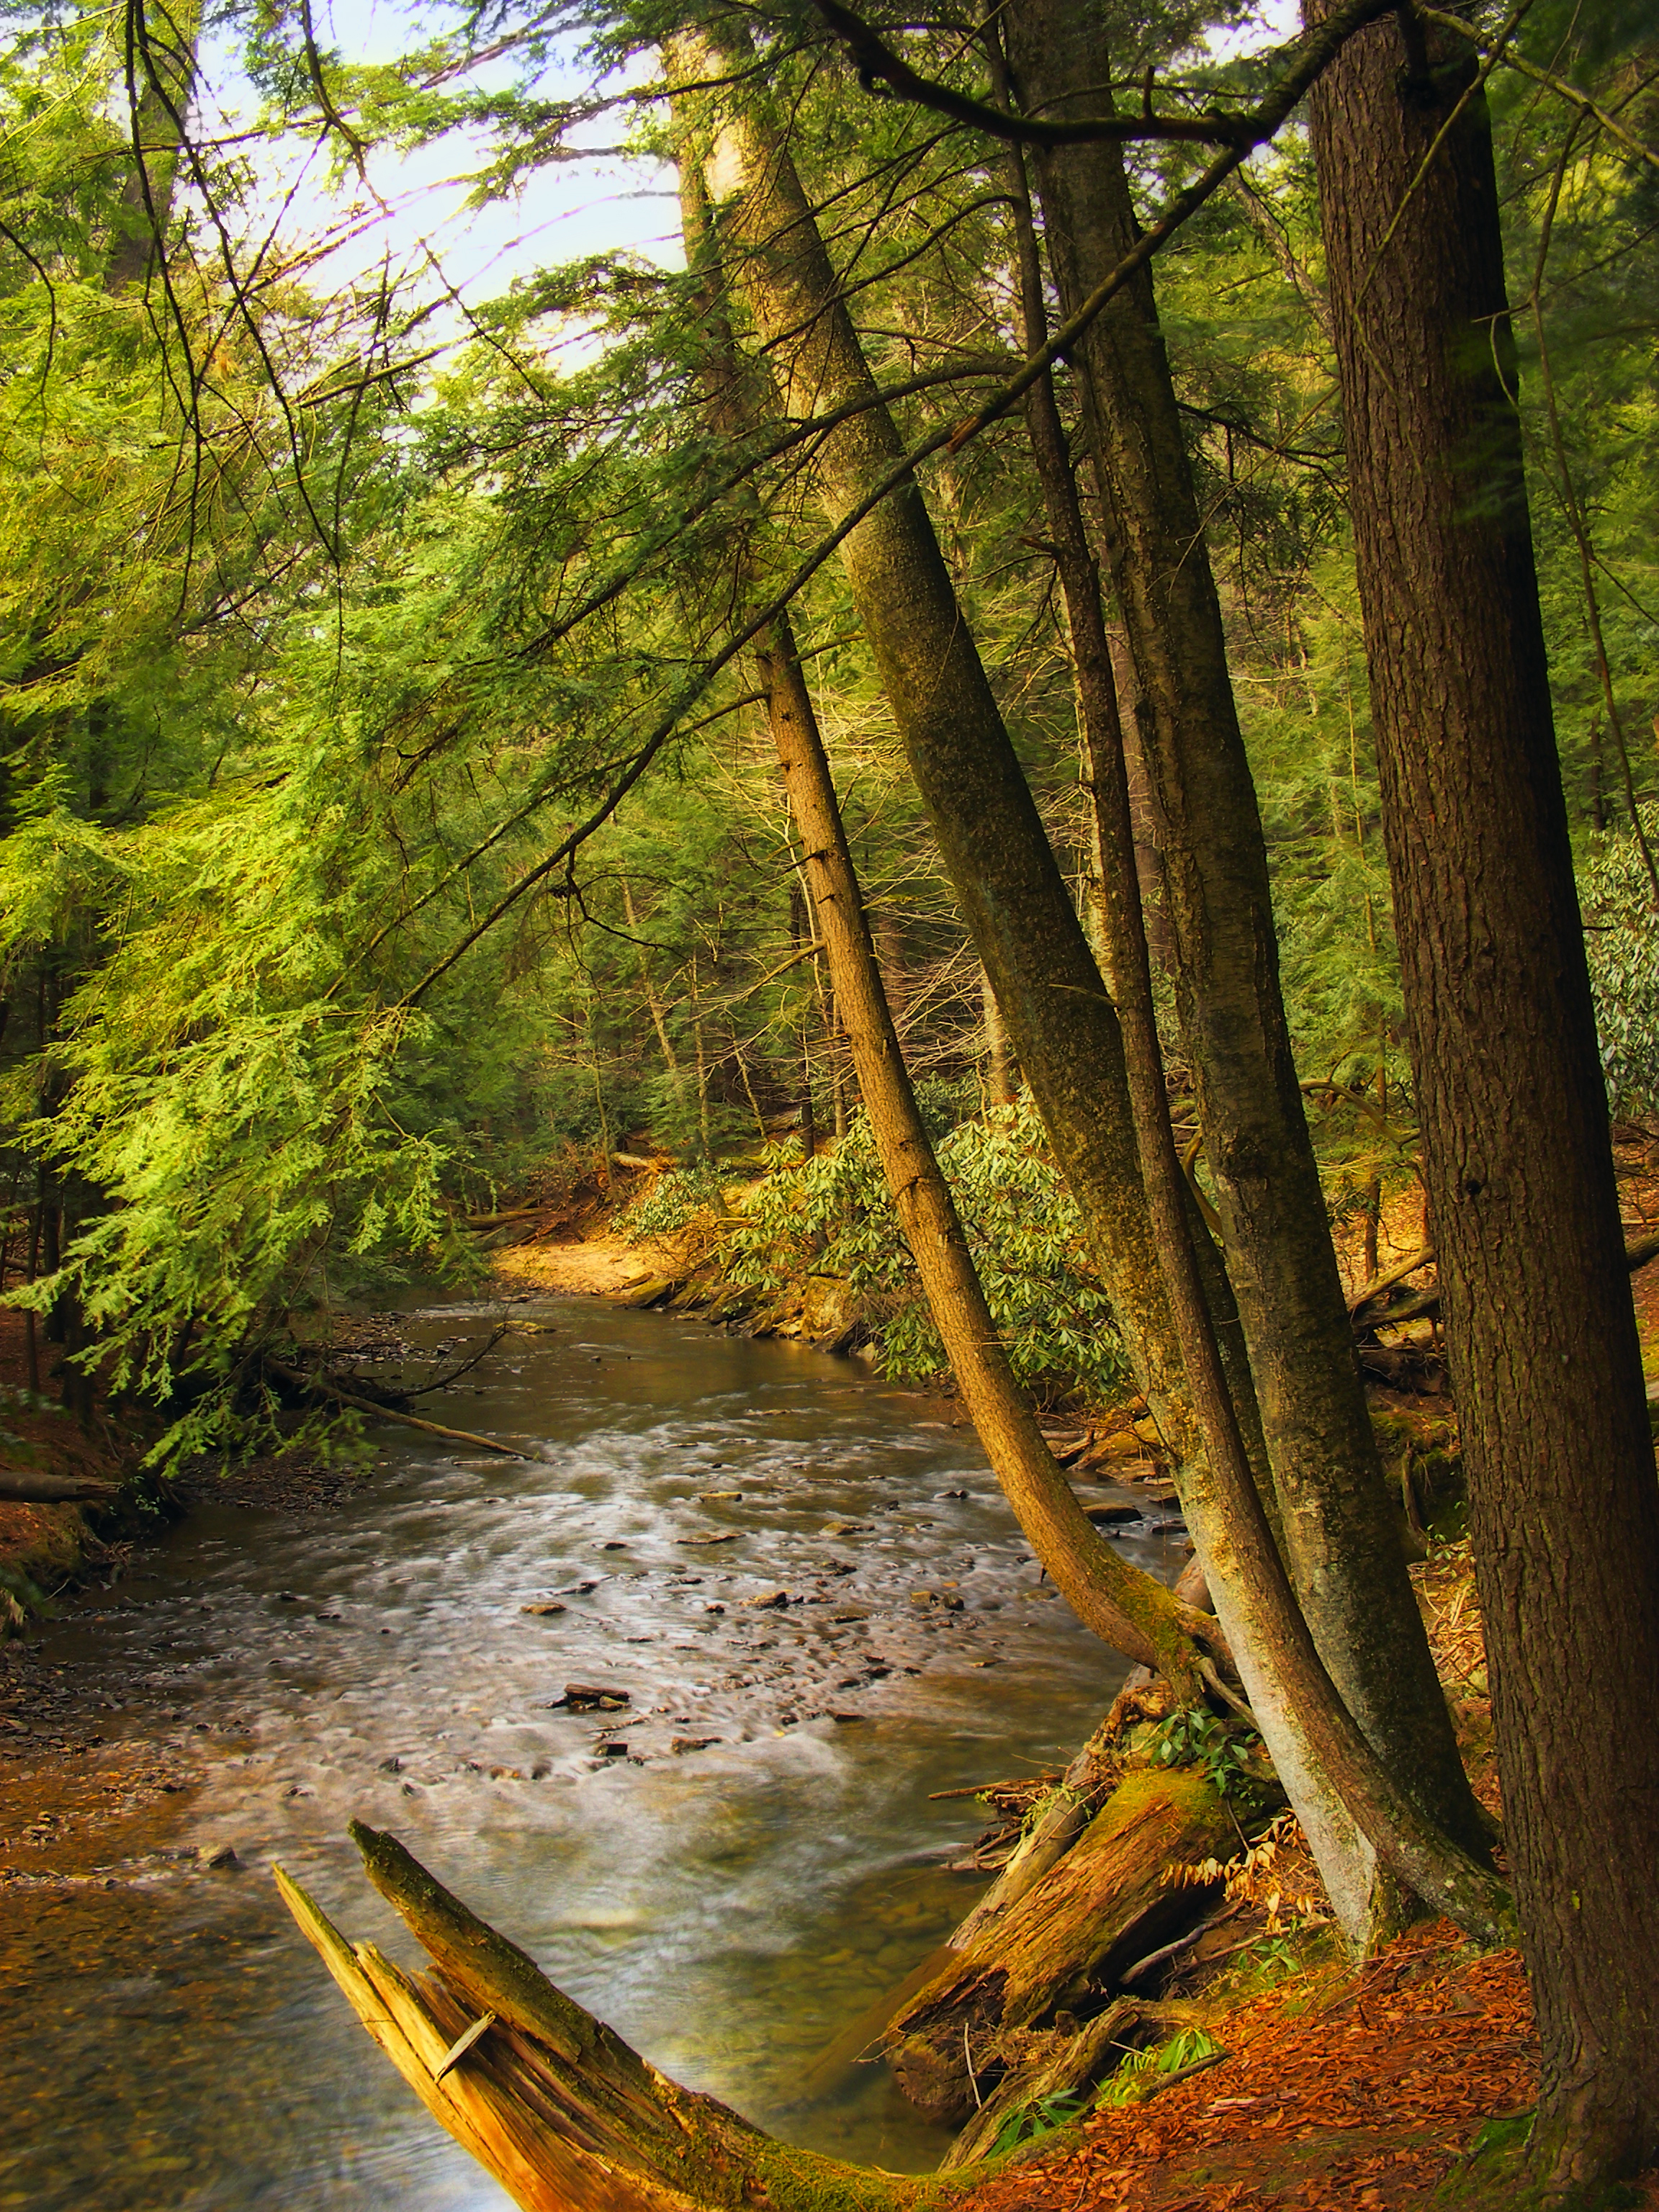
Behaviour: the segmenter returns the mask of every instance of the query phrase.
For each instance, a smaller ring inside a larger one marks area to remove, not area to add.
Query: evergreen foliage
[[[434,342],[428,302],[388,281],[330,295],[290,257],[255,152],[190,145],[157,209],[167,246],[142,283],[110,281],[137,204],[118,37],[95,10],[17,8],[0,69],[0,109],[13,152],[0,240],[0,953],[6,1253],[62,1350],[172,1409],[169,1450],[236,1434],[258,1347],[287,1340],[314,1304],[469,1263],[455,1221],[565,1145],[659,1141],[688,1164],[726,1159],[808,1112],[845,1141],[768,1186],[732,1240],[758,1285],[812,1261],[886,1304],[890,1371],[930,1374],[939,1361],[874,1172],[775,766],[733,630],[813,550],[803,425],[712,434],[696,380],[702,295],[683,271],[622,253],[544,267]],[[1335,1205],[1408,1166],[1413,1133],[1306,147],[1292,130],[1184,231],[1159,264],[1159,298],[1203,494],[1271,849],[1286,992]],[[1654,746],[1653,172],[1527,77],[1494,79],[1559,720],[1584,853],[1608,1079],[1624,1111],[1656,1112],[1650,873],[1630,809],[1659,787]],[[1018,1373],[1039,1392],[1104,1390],[1119,1371],[1103,1301],[1027,1107],[989,1113],[981,981],[836,568],[823,562],[793,607],[908,1059],[960,1102],[943,1150]],[[786,9],[753,25],[870,357],[909,437],[972,408],[1018,352],[1006,179],[988,143],[901,101],[871,99],[812,16]],[[465,146],[481,202],[530,194],[596,120],[648,164],[672,149],[653,47],[672,18],[642,7],[542,13],[434,10],[401,57],[368,64],[345,50],[312,59],[286,11],[215,21],[257,94],[270,144],[325,130],[342,180],[384,150]],[[1091,897],[1070,666],[1030,456],[1012,416],[925,475],[958,592],[1080,903]],[[1125,83],[1153,64],[1200,100],[1249,89],[1266,64],[1212,60],[1199,40],[1243,10],[1114,7],[1102,19]],[[1652,136],[1636,18],[1584,21],[1540,0],[1522,48]],[[978,50],[922,22],[911,33],[918,65],[982,94]],[[1193,169],[1194,148],[1138,149],[1134,179],[1148,208]],[[764,422],[768,377],[740,319],[737,336]],[[1061,363],[1058,396],[1075,432],[1080,397]]]

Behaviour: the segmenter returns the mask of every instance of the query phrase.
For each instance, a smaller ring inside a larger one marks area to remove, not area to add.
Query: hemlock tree
[[[1278,1498],[1286,1563],[1324,1661],[1364,1732],[1431,1817],[1474,1850],[1484,1850],[1482,1820],[1463,1770],[1411,1586],[1364,1395],[1285,1016],[1261,820],[1234,702],[1225,634],[1149,269],[1141,270],[1091,325],[1079,346],[1085,442],[1099,487],[1108,550],[1138,688],[1133,709],[1158,808],[1177,1000]],[[1122,259],[1139,236],[1121,145],[1109,141],[1038,147],[1035,163],[1048,261],[1063,310],[1070,315]],[[1051,125],[1102,112],[1108,70],[1096,15],[1078,0],[1018,0],[1005,18],[1009,56],[1021,105]],[[1323,1855],[1353,1867],[1355,1878],[1331,1889],[1348,1936],[1363,1950],[1390,1931],[1409,1904],[1352,1832]]]
[[[1466,1458],[1509,1843],[1543,2054],[1542,2092],[1525,2162],[1547,2202],[1583,2201],[1659,2150],[1659,1893],[1651,1867],[1658,1815],[1659,1506],[1553,720],[1524,481],[1488,111],[1468,45],[1401,10],[1353,40],[1314,94],[1312,111],[1386,830],[1431,1210]]]
[[[920,489],[906,483],[852,528],[842,551],[853,595],[973,935],[1066,1177],[1105,1255],[1125,1338],[1180,1461],[1182,1502],[1209,1570],[1211,1592],[1275,1760],[1353,1935],[1365,1938],[1373,1863],[1277,1666],[1279,1616],[1240,1560],[1246,1549],[1198,1434],[1148,1221],[1127,1099],[1121,1035],[957,604]],[[722,102],[715,128],[706,131],[705,179],[724,198],[735,273],[792,417],[860,410],[826,434],[815,457],[816,490],[832,525],[854,516],[902,448],[878,394],[793,161],[774,121],[757,102]],[[750,54],[688,31],[672,41],[675,70],[687,92],[740,75]],[[1486,1904],[1471,1908],[1470,1925],[1492,1926]]]

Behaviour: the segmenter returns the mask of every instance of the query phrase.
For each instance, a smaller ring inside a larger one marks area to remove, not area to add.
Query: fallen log
[[[463,1443],[495,1455],[526,1459],[528,1455],[491,1438],[434,1423],[396,1410],[347,1390],[320,1377],[307,1376],[266,1355],[264,1363],[267,1371],[290,1387],[326,1397],[372,1417],[446,1440]]]
[[[949,1938],[948,1949],[960,1953],[973,1949],[1066,1854],[1098,1812],[1124,1770],[1117,1749],[1127,1726],[1138,1720],[1163,1717],[1175,1704],[1167,1686],[1144,1668],[1133,1668],[1109,1710],[1075,1756],[993,1883]],[[1204,1611],[1211,1609],[1203,1563],[1194,1555],[1174,1587],[1180,1601]]]
[[[434,1971],[410,1976],[370,1944],[350,1945],[297,1882],[278,1867],[275,1875],[283,1899],[369,2033],[436,2118],[527,2212],[732,2212],[762,2204],[787,2212],[934,2212],[972,2184],[856,2166],[782,2145],[711,2097],[689,2091],[659,2072],[602,2023],[550,1983],[526,1954],[471,1913],[389,1835],[351,1825],[371,1882],[398,1912],[434,1962]]]
[[[1093,1818],[1121,1770],[1113,1754],[1116,1733],[1113,1714],[1109,1714],[1076,1754],[994,1881],[948,1940],[951,1952],[971,1951],[1068,1852]]]
[[[1364,1338],[1380,1328],[1395,1327],[1413,1320],[1440,1316],[1442,1292],[1437,1280],[1395,1301],[1386,1296],[1409,1275],[1437,1260],[1433,1247],[1426,1244],[1402,1261],[1376,1276],[1348,1302],[1349,1316],[1357,1338]],[[1659,1255],[1659,1233],[1626,1229],[1624,1241],[1627,1271],[1633,1274]]]
[[[1009,2066],[996,2087],[973,2113],[941,2162],[940,2172],[957,2171],[989,2154],[1006,2124],[1023,2109],[1055,2097],[1076,2095],[1114,2065],[1114,2046],[1127,2046],[1128,2036],[1142,2018],[1145,2008],[1133,1999],[1118,1999],[1095,2020],[1072,2030],[1057,2029],[1044,2036],[1030,2036],[1023,2062]]]
[[[109,1484],[79,1476],[59,1476],[0,1468],[0,1501],[33,1504],[111,1501],[116,1492]]]
[[[890,2066],[903,2094],[928,2118],[960,2126],[980,2105],[981,2077],[1000,2078],[1018,2032],[1050,2024],[1060,2011],[1097,2011],[1121,1972],[1209,1909],[1213,1887],[1170,1886],[1164,1879],[1169,1868],[1225,1856],[1236,1833],[1226,1807],[1203,1775],[1190,1768],[1135,1772],[1124,1780],[1065,1855],[1006,1911],[992,1922],[895,2016],[885,2039]]]

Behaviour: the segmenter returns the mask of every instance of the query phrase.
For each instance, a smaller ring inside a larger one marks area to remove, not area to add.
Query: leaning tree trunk
[[[1079,1620],[1117,1650],[1164,1674],[1189,1702],[1201,1693],[1197,1635],[1222,1649],[1216,1623],[1181,1605],[1165,1587],[1125,1559],[1089,1521],[1040,1430],[1010,1365],[911,1084],[814,708],[787,615],[778,617],[752,653],[793,817],[802,841],[805,873],[878,1155],[936,1328],[985,1454],[1031,1548]],[[703,276],[701,302],[706,402],[719,427],[739,434],[745,427],[739,374],[709,228],[701,172],[690,156],[683,163],[680,194],[688,266]]]
[[[1359,1921],[1373,1883],[1358,1829],[1279,1675],[1277,1607],[1242,1568],[1250,1534],[1237,1527],[1196,1419],[1141,1182],[1120,1029],[945,568],[920,490],[907,483],[854,527],[842,546],[851,590],[951,875],[1059,1161],[1097,1244],[1127,1351],[1176,1461],[1182,1506],[1207,1570],[1209,1591],[1277,1769],[1315,1849],[1332,1896],[1358,1899]],[[705,155],[705,172],[739,184],[726,219],[741,284],[790,416],[799,418],[856,404],[862,410],[823,437],[816,456],[817,489],[832,522],[854,510],[902,449],[878,395],[794,167],[770,119],[752,108],[731,114]],[[672,64],[690,82],[720,79],[727,62],[707,40],[682,33],[673,43]],[[1255,1407],[1235,1334],[1229,1378],[1246,1438]],[[1212,1313],[1227,1294],[1213,1249],[1200,1231],[1196,1248]]]
[[[1278,1498],[1285,1561],[1324,1662],[1365,1734],[1433,1822],[1474,1850],[1485,1849],[1482,1819],[1467,1779],[1413,1589],[1364,1398],[1284,1014],[1262,826],[1231,685],[1224,631],[1148,270],[1097,318],[1081,343],[1088,429],[1137,687],[1135,719],[1157,796],[1178,1003]],[[1042,149],[1036,163],[1049,255],[1062,303],[1070,313],[1128,252],[1138,234],[1120,147],[1101,143]],[[1019,0],[1007,18],[1010,55],[1024,105],[1062,120],[1069,100],[1098,112],[1101,50],[1097,30],[1075,0]],[[1363,1950],[1392,1927],[1407,1901],[1379,1869],[1372,1880],[1352,1835],[1321,1850],[1353,1869],[1331,1893],[1347,1935]]]
[[[1659,2151],[1659,1893],[1651,1865],[1659,1794],[1659,1507],[1553,720],[1524,483],[1488,112],[1465,50],[1401,14],[1358,34],[1315,94],[1312,125],[1347,434],[1352,503],[1384,814],[1430,1205],[1465,1453],[1509,1842],[1543,2054],[1542,2093],[1528,2157],[1546,2190],[1590,2189]]]
[[[849,533],[842,552],[855,602],[941,851],[1018,1057],[1102,1259],[1127,1355],[1176,1459],[1194,1437],[1176,1346],[1152,1255],[1123,1084],[1121,1041],[1109,1001],[961,611],[920,492],[913,483],[898,489]],[[848,405],[864,409],[824,437],[816,452],[815,485],[825,510],[837,520],[859,503],[902,451],[895,425],[878,395],[793,164],[769,119],[747,110],[730,114],[703,149],[705,175],[742,184],[722,222],[734,251],[732,273],[764,343],[787,416],[802,420]],[[721,52],[703,37],[680,33],[672,43],[673,68],[693,84],[726,74]],[[1237,1388],[1249,1399],[1248,1373],[1240,1359]]]
[[[936,1328],[986,1455],[1033,1551],[1079,1620],[1119,1651],[1164,1674],[1188,1701],[1201,1693],[1195,1636],[1220,1649],[1217,1624],[1181,1605],[1163,1585],[1125,1560],[1090,1522],[1040,1430],[1010,1365],[904,1064],[816,717],[786,620],[780,620],[757,659],[791,810],[802,837],[809,882],[872,1134]]]

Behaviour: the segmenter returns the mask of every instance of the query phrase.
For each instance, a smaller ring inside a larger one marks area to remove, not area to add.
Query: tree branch
[[[1245,155],[1276,131],[1282,116],[1264,129],[1261,118],[1277,97],[1273,94],[1255,111],[1228,114],[1214,108],[1198,117],[1181,118],[1152,114],[1148,84],[1140,116],[1106,115],[1060,123],[1012,114],[919,74],[888,46],[867,21],[838,0],[812,0],[817,11],[852,56],[866,90],[874,93],[884,84],[894,94],[991,136],[1013,143],[1053,147],[1103,142],[1178,142],[1226,146]],[[1320,55],[1309,84],[1352,31],[1392,9],[1395,0],[1360,0],[1308,33],[1302,43],[1303,60],[1317,49]],[[1335,40],[1327,48],[1328,35],[1335,31]]]

